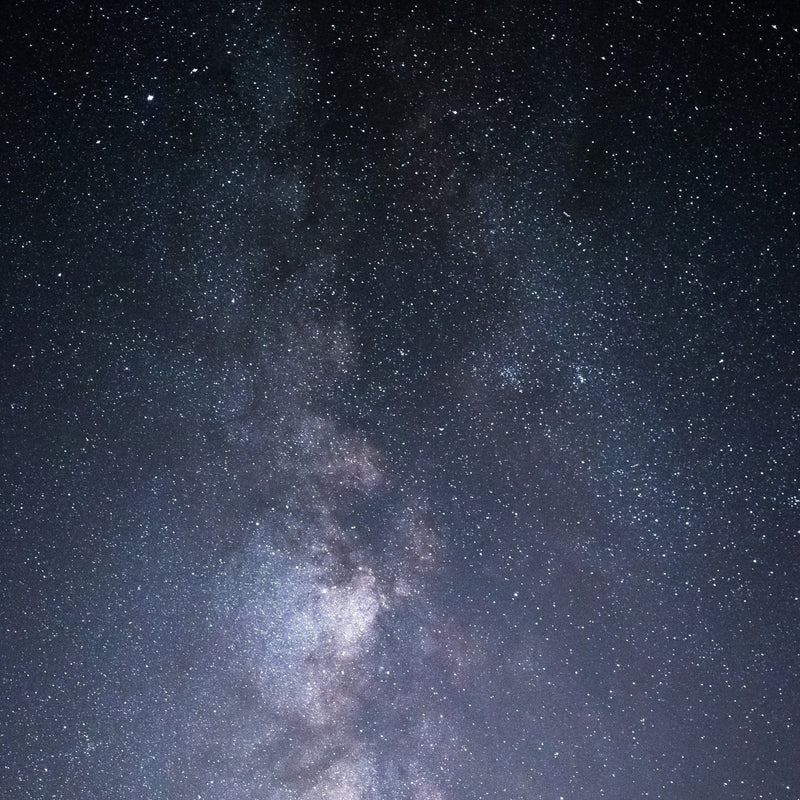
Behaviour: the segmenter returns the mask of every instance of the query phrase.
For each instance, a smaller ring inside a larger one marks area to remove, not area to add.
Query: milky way
[[[2,476],[0,798],[75,800],[589,800],[622,798],[788,800],[799,797],[800,538],[797,227],[800,42],[796,21],[778,7],[658,8],[648,1],[559,9],[546,4],[289,5],[239,4],[16,4],[3,30],[3,289]]]

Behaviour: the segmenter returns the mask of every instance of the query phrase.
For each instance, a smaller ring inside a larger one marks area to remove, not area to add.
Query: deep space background
[[[416,3],[18,2],[6,9],[0,38],[2,146],[0,498],[0,797],[18,800],[575,800],[800,799],[800,369],[799,310],[800,38],[794,3]]]

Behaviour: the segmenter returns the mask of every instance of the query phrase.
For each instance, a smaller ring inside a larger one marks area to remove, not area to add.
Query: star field
[[[0,798],[33,799],[296,800],[685,800],[792,800],[800,797],[800,537],[798,231],[800,21],[780,4],[516,4],[266,4],[16,3],[2,34],[3,259],[0,616]]]

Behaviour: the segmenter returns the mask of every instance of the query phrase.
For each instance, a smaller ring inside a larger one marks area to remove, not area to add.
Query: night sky
[[[257,2],[91,3],[18,2],[6,9],[0,39],[2,281],[0,416],[0,798],[27,800],[798,800],[800,792],[800,33],[784,3],[532,3],[300,4]]]

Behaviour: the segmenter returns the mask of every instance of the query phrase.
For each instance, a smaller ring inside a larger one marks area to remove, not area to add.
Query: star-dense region
[[[6,9],[0,50],[2,117],[2,473],[0,797],[18,800],[632,800],[797,800],[800,796],[800,363],[799,314],[800,35],[788,3],[434,3],[135,2],[19,2]]]

